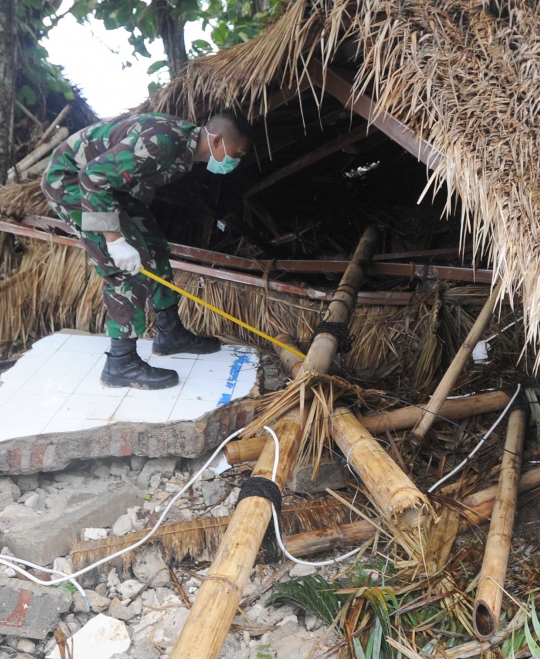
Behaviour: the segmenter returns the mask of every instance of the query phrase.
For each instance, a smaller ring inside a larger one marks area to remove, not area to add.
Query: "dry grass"
[[[501,295],[523,294],[527,339],[534,345],[540,336],[540,259],[538,247],[540,236],[540,171],[537,154],[540,150],[539,112],[540,94],[540,52],[537,45],[540,32],[540,6],[531,0],[507,3],[502,16],[492,11],[492,4],[484,0],[411,0],[405,3],[394,0],[364,0],[360,2],[315,0],[292,0],[286,12],[253,42],[189,63],[184,73],[145,105],[145,109],[172,112],[201,122],[210,112],[237,104],[253,116],[266,109],[269,89],[295,89],[313,55],[321,58],[325,66],[330,64],[338,46],[347,38],[357,41],[359,63],[354,85],[355,94],[370,92],[377,104],[378,111],[391,113],[445,156],[427,185],[435,190],[447,183],[447,211],[455,207],[455,194],[461,199],[463,233],[472,232],[475,251],[488,255],[496,273],[504,280]]]
[[[11,183],[0,187],[0,214],[10,218],[20,220],[26,215],[40,215],[44,216],[55,217],[48,204],[41,190],[40,183],[40,178],[21,183]]]

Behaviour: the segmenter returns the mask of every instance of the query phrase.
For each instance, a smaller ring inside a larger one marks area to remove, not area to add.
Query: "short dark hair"
[[[211,133],[223,133],[244,138],[251,144],[254,142],[254,131],[246,116],[242,113],[238,113],[231,111],[225,111],[212,116],[205,125]]]

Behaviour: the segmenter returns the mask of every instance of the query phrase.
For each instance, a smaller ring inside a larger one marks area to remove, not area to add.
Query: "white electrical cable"
[[[521,388],[521,384],[518,384],[516,391],[511,399],[498,418],[488,431],[485,434],[477,445],[469,455],[454,469],[434,484],[428,491],[428,493],[432,493],[436,489],[443,483],[454,475],[464,467],[467,463],[477,452],[502,420],[513,403],[517,396]]]
[[[239,435],[245,428],[236,431],[224,440],[216,449],[210,458],[180,491],[173,497],[152,529],[141,540],[70,575],[54,570],[48,569],[20,559],[0,554],[0,564],[4,565],[13,569],[35,583],[46,586],[51,586],[70,581],[81,594],[90,610],[89,602],[82,588],[76,578],[122,555],[139,547],[151,538],[164,521],[170,509],[177,499],[194,483],[227,443]],[[312,566],[321,566],[330,565],[350,557],[359,552],[360,547],[338,558],[326,561],[314,562],[308,562],[295,558],[286,550],[281,537],[276,509],[272,503],[273,518],[277,541],[280,548],[289,559],[298,564]],[[49,581],[45,581],[36,577],[25,570],[12,563],[13,562],[20,563],[53,574],[60,574],[62,577]],[[271,428],[264,426],[275,442],[275,452],[272,476],[272,481],[276,482],[277,471],[279,463],[280,446],[277,436]]]

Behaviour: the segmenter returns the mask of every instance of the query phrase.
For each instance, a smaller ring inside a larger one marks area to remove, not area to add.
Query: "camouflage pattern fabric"
[[[199,131],[194,125],[174,117],[158,114],[125,116],[109,122],[102,121],[71,136],[55,150],[42,179],[42,189],[53,211],[74,229],[85,248],[97,272],[105,281],[103,296],[108,316],[108,335],[114,339],[139,337],[144,333],[146,324],[145,314],[146,300],[158,311],[178,304],[178,294],[140,274],[133,276],[117,269],[109,256],[103,231],[118,231],[141,255],[143,266],[171,282],[172,276],[166,239],[147,207],[153,197],[156,188],[179,177],[191,169]]]

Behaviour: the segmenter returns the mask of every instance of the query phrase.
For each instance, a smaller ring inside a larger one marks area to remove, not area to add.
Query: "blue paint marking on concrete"
[[[237,356],[231,367],[228,379],[225,387],[230,391],[223,392],[216,406],[217,407],[227,404],[231,401],[240,371],[243,365],[252,363],[251,358],[253,353],[242,353],[244,354],[235,353]]]

